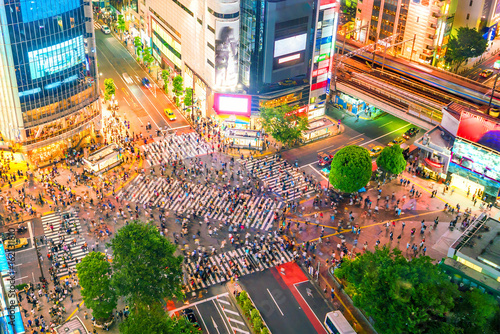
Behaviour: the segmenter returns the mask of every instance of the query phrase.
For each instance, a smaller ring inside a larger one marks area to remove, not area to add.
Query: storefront
[[[335,97],[334,103],[335,103],[337,107],[348,111],[356,115],[359,111],[360,112],[366,111],[369,106],[366,102],[357,98],[351,96],[342,92],[338,92],[338,93]]]
[[[215,118],[217,121],[230,128],[243,129],[251,129],[251,96],[246,95],[215,93],[214,95],[213,108],[216,114]]]
[[[261,150],[263,146],[263,140],[261,137],[261,132],[254,130],[231,129],[227,129],[225,132],[225,138],[226,142],[230,147],[250,149]]]
[[[333,129],[334,123],[329,119],[325,117],[313,121],[309,123],[309,129],[303,132],[301,141],[304,143],[310,142],[316,140],[327,137],[333,134]]]

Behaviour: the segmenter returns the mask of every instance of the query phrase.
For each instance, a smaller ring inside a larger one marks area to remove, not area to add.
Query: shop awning
[[[219,114],[218,117],[224,122],[232,122],[236,124],[249,124],[250,122],[250,118],[245,116],[237,115],[227,115]]]
[[[436,168],[440,168],[444,165],[438,162],[433,161],[428,158],[425,158],[424,160],[426,164],[432,167]]]

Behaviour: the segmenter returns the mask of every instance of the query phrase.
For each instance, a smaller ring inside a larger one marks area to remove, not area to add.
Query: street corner
[[[301,282],[308,281],[307,277],[299,266],[296,262],[290,262],[280,265],[275,268],[278,273],[287,286],[291,286],[297,283]]]

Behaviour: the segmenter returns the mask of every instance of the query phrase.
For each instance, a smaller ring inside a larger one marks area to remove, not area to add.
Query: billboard
[[[32,80],[47,76],[72,67],[83,62],[85,59],[85,52],[83,36],[80,36],[55,45],[37,50],[28,52],[29,63]]]
[[[214,93],[214,108],[217,114],[238,115],[250,117],[251,111],[251,95],[238,95],[228,94]]]
[[[500,151],[500,123],[469,112],[462,111],[460,121],[457,133],[457,136],[479,144],[490,148],[497,151]]]
[[[307,32],[302,34],[298,35],[281,39],[275,41],[274,46],[274,58],[281,56],[299,52],[305,50],[307,41]]]
[[[238,65],[239,35],[239,20],[230,22],[216,21],[215,38],[215,86],[219,89],[225,90],[234,88],[238,82]]]

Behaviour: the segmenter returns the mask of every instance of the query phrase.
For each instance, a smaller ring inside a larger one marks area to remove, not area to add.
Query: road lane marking
[[[199,314],[205,328],[206,332],[210,334],[210,333],[202,315],[201,314],[201,313],[196,305],[195,306],[195,307],[198,313]]]
[[[184,128],[191,127],[191,125],[183,125],[185,126],[180,126],[173,128],[170,129],[173,130]]]
[[[239,315],[239,313],[228,309],[224,308],[224,312],[227,312],[235,315]]]
[[[296,285],[298,284],[302,284],[304,282],[301,282],[293,284],[294,288],[296,289],[299,294],[311,311],[320,324],[324,327],[325,330],[327,330],[323,324],[319,319],[316,314],[306,300],[302,295],[300,291],[299,290]],[[315,298],[312,295],[312,290],[311,292],[311,297]],[[309,292],[308,290],[308,294],[309,296]]]
[[[407,124],[397,129],[385,134],[374,139],[370,141],[364,143],[359,146],[363,146],[375,141],[386,136],[398,131],[412,124],[410,123]]]
[[[232,332],[229,329],[230,326],[233,330],[234,329],[229,322],[229,321],[226,315],[224,313],[224,317],[223,315],[220,310],[217,303],[216,304],[215,300],[212,300],[212,301],[220,316],[226,328],[228,333]],[[224,318],[227,320],[227,324],[226,321],[224,319]],[[224,311],[226,310],[224,309],[223,309]],[[217,299],[218,301],[218,298]],[[229,325],[229,328],[228,326]]]
[[[242,325],[245,325],[243,322],[232,318],[230,318],[228,316],[228,320]]]
[[[326,180],[327,180],[329,179],[320,172],[316,169],[317,168],[312,165],[315,163],[311,163],[300,167],[301,168],[305,167],[309,167],[315,171],[317,173],[323,178]]]
[[[319,152],[331,147],[333,147],[338,144],[334,144],[332,145],[331,145],[324,147],[323,148],[316,151],[317,152]],[[350,138],[351,140],[361,136],[365,133],[361,133],[363,134],[360,134],[354,137]]]
[[[275,304],[280,312],[283,317],[284,315],[277,303],[272,295],[269,290],[268,288],[267,290],[268,292]]]
[[[230,293],[226,292],[225,293],[210,297],[206,299],[195,302],[178,308],[173,310],[169,311],[169,315],[171,315],[184,309],[200,304],[216,299],[222,296],[226,296]]]
[[[384,124],[378,127],[380,128],[390,124],[394,122],[392,121],[389,122]]]
[[[21,280],[25,278],[28,278],[28,276],[22,276],[24,277],[16,278],[16,280]]]

